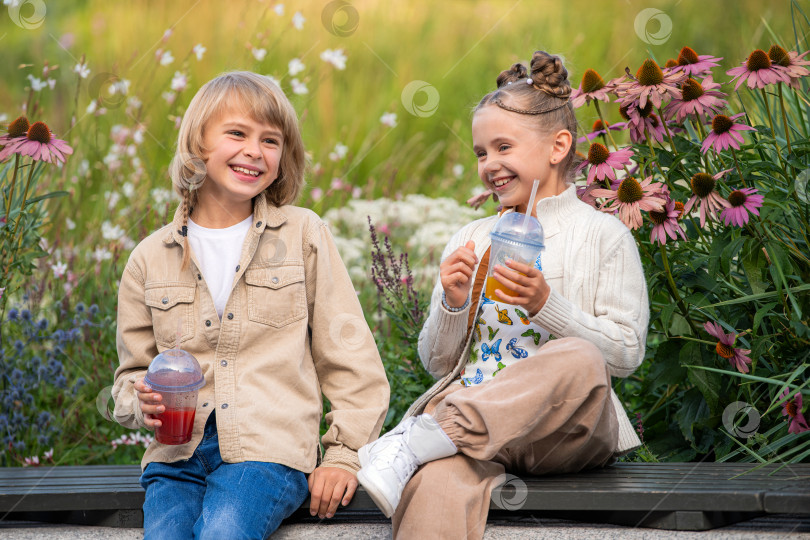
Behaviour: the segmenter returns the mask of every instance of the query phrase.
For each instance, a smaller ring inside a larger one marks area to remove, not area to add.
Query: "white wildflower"
[[[187,87],[188,83],[188,77],[183,73],[179,71],[176,71],[172,79],[170,86],[172,90],[177,92],[181,92]]]
[[[198,61],[202,60],[203,56],[207,49],[201,44],[198,44],[193,47],[192,52],[195,54]]]
[[[172,105],[176,98],[176,92],[166,91],[161,94],[162,98],[169,104]]]
[[[109,95],[114,95],[119,93],[122,95],[127,95],[131,83],[132,82],[126,79],[120,79],[110,84],[108,88]]]
[[[78,74],[81,78],[86,79],[91,71],[87,65],[88,64],[75,64],[73,71]]]
[[[108,260],[112,258],[112,253],[105,248],[97,247],[91,255],[92,259],[99,263],[105,260]]]
[[[118,225],[114,225],[108,221],[104,221],[102,224],[102,237],[106,240],[118,240],[124,235],[125,231]]]
[[[329,157],[330,161],[337,161],[343,159],[347,155],[348,151],[348,147],[338,142],[335,146],[334,151],[330,152]]]
[[[172,199],[172,192],[167,189],[163,188],[153,188],[150,192],[150,196],[156,206],[160,206],[168,202]]]
[[[325,49],[320,55],[321,60],[331,64],[338,70],[343,70],[346,68],[346,64],[347,58],[342,49],[337,49],[333,50],[329,49]]]
[[[291,76],[294,76],[301,72],[305,70],[305,65],[299,58],[294,58],[288,62],[288,71]]]
[[[273,7],[273,11],[279,16],[283,16],[285,11],[285,7],[284,4],[277,4]]]
[[[300,95],[307,94],[309,91],[305,83],[300,81],[296,78],[293,78],[290,83],[293,91],[293,93]]]
[[[380,122],[384,125],[391,127],[396,127],[397,123],[397,113],[385,113],[380,117]]]
[[[465,167],[461,164],[456,163],[458,164],[453,165],[452,170],[453,175],[457,178],[461,178],[464,173]]]
[[[267,50],[263,48],[258,48],[260,49],[253,48],[251,52],[256,60],[260,62],[264,59],[267,53]]]
[[[116,206],[119,201],[121,196],[118,192],[112,191],[108,191],[104,193],[107,200],[108,209],[112,209]]]
[[[302,13],[299,11],[293,15],[292,19],[292,23],[294,27],[298,30],[302,30],[304,23],[306,20]]]
[[[55,279],[59,279],[63,277],[67,271],[68,267],[66,263],[60,261],[55,264],[51,266]]]
[[[76,227],[76,223],[72,220],[70,218],[66,218],[65,223],[66,226],[68,230],[74,230]]]
[[[27,77],[31,83],[31,87],[33,91],[38,92],[45,88],[48,84],[47,82],[40,79],[30,74]]]
[[[174,62],[174,58],[170,50],[161,51],[159,57],[159,62],[161,66],[166,66]]]

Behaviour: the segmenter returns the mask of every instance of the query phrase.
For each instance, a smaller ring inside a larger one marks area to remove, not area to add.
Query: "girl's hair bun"
[[[530,64],[531,68],[531,77],[535,87],[548,94],[563,99],[567,99],[570,95],[572,90],[568,78],[568,73],[560,57],[543,51],[536,51],[533,56]]]
[[[510,69],[502,71],[497,78],[497,88],[500,88],[511,83],[521,81],[525,81],[528,77],[528,72],[526,67],[520,63],[514,63]]]

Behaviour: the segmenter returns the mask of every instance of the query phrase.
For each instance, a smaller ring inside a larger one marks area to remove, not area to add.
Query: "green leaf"
[[[743,296],[739,298],[718,302],[704,307],[714,307],[750,302],[778,296],[777,290],[768,292]],[[810,284],[803,284],[803,285],[792,287],[787,290],[791,293],[796,293],[810,290]]]
[[[26,206],[30,205],[43,200],[65,196],[69,195],[69,192],[65,191],[56,191],[26,200]]]
[[[684,437],[691,442],[695,442],[695,436],[693,431],[696,426],[709,418],[710,414],[709,408],[702,394],[697,390],[693,388],[685,393],[680,407],[674,416]]]
[[[676,384],[684,381],[687,376],[687,370],[680,364],[679,357],[679,353],[683,345],[683,341],[678,339],[669,339],[658,346],[647,377],[649,385],[648,390],[651,390],[659,386]]]
[[[675,302],[671,302],[663,306],[661,310],[661,317],[665,328],[669,328],[669,324],[673,313],[677,306]]]
[[[690,369],[688,371],[688,380],[694,384],[704,397],[711,410],[716,411],[720,397],[720,389],[722,382],[720,376],[709,372]],[[688,342],[681,350],[679,357],[680,364],[684,366],[699,365],[703,365],[703,361],[700,344],[693,342]]]
[[[768,315],[775,306],[779,305],[779,302],[769,302],[763,306],[758,309],[755,315],[753,322],[753,330],[755,333],[758,329],[763,318]]]

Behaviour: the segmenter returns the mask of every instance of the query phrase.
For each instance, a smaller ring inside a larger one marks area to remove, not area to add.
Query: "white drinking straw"
[[[530,216],[534,207],[535,196],[538,189],[539,184],[539,180],[535,179],[533,183],[532,191],[522,227],[524,234],[528,232],[527,228]]]

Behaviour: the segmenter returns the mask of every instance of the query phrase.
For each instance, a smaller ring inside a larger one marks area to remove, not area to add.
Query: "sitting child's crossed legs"
[[[610,394],[610,377],[601,354],[595,346],[585,340],[571,338],[551,341],[532,356],[501,371],[495,379],[479,386],[467,387],[453,385],[432,400],[426,408],[458,448],[460,454],[424,464],[406,486],[393,521],[395,535],[404,539],[436,534],[435,525],[441,523],[442,538],[479,538],[483,536],[492,489],[502,482],[505,470],[518,474],[567,473],[605,465],[611,460],[617,443],[618,425]]]

